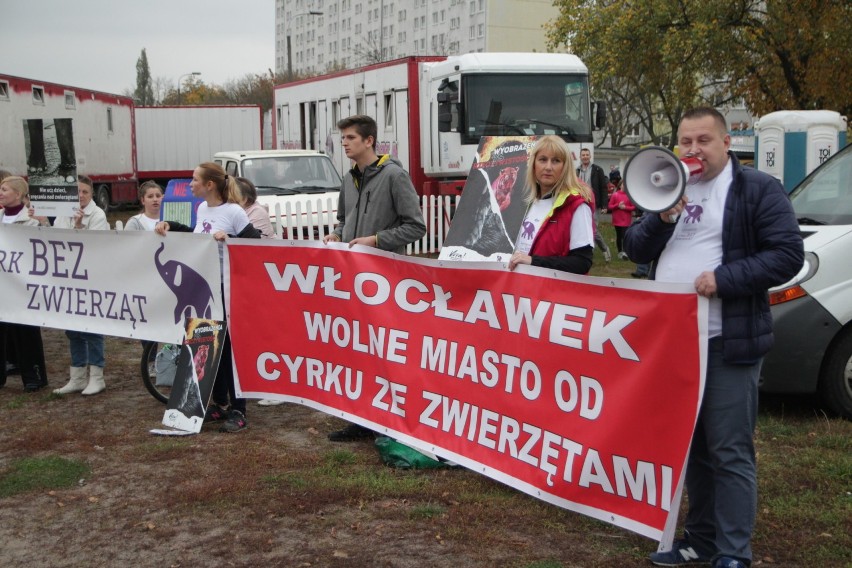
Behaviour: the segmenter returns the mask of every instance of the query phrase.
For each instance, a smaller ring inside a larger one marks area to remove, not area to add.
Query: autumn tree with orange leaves
[[[852,4],[839,0],[633,0],[557,0],[553,3],[560,9],[560,17],[547,26],[548,44],[552,49],[566,47],[587,63],[597,93],[608,101],[611,108],[639,119],[653,143],[670,142],[669,133],[675,132],[680,115],[687,108],[699,104],[719,105],[741,98],[752,113],[759,115],[783,109],[829,109],[848,115],[852,109],[852,95],[849,87],[852,76]],[[618,121],[609,129],[615,146],[621,134],[615,131]]]

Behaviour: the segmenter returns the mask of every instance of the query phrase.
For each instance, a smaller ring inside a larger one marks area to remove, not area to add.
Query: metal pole
[[[293,72],[292,67],[291,44],[291,36],[288,34],[286,37],[287,61],[288,80],[292,80],[292,76]]]

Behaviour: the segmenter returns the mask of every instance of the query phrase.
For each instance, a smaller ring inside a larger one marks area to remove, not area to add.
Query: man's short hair
[[[727,122],[723,114],[713,107],[705,106],[701,106],[692,108],[686,111],[681,118],[681,122],[684,120],[694,120],[703,118],[709,116],[713,118],[719,127],[723,135],[728,134]]]
[[[91,188],[95,187],[91,178],[83,174],[79,174],[77,177],[77,181],[84,184],[89,186]]]
[[[365,139],[371,135],[374,139],[372,147],[374,151],[377,138],[377,125],[375,121],[372,117],[365,115],[353,115],[340,120],[337,124],[338,129],[341,130],[354,127],[359,136]]]

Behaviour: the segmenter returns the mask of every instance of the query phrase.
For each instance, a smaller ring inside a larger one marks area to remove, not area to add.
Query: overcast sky
[[[250,73],[265,73],[274,66],[275,0],[71,0],[0,0],[0,73],[118,94],[136,86],[136,62],[145,47],[152,77],[164,77],[176,85],[179,75],[197,71],[204,83],[221,85]]]

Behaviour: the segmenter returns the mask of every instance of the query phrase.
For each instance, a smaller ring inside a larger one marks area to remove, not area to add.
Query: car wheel
[[[110,199],[110,193],[109,186],[103,184],[98,186],[95,191],[94,199],[97,205],[106,213],[109,209],[111,200]]]
[[[847,329],[837,341],[835,341],[826,357],[822,370],[819,385],[819,393],[824,403],[833,411],[847,419],[852,420],[852,329]]]

